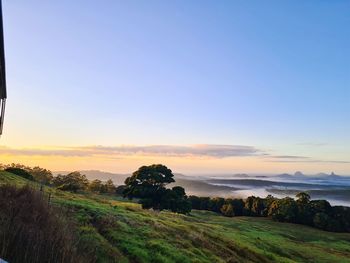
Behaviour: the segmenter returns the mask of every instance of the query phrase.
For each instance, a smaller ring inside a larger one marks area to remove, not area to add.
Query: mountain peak
[[[304,177],[305,176],[302,172],[298,171],[294,173],[294,176],[299,177]]]

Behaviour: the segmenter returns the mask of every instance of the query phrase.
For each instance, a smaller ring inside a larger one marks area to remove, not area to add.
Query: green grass
[[[45,192],[51,192],[53,203],[67,210],[67,214],[73,217],[77,223],[83,251],[93,251],[97,262],[206,262],[345,262],[350,262],[350,234],[331,233],[304,226],[284,223],[277,223],[265,218],[242,217],[228,218],[207,211],[194,211],[188,216],[165,212],[142,210],[138,204],[115,197],[90,194],[73,194],[46,187]],[[0,184],[7,183],[23,185],[29,182],[17,176],[4,172],[0,172]],[[35,183],[31,183],[35,187],[39,187]]]

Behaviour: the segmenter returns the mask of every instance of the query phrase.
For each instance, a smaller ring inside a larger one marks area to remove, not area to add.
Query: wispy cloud
[[[273,159],[267,160],[267,162],[284,163],[327,163],[344,164],[350,164],[350,161],[342,160],[327,160],[313,159],[309,157],[301,157],[301,158],[279,159]]]
[[[332,163],[345,164],[350,163],[350,161],[342,160],[325,160],[317,159],[307,156],[286,155],[285,155],[268,155],[266,160],[267,162],[286,163]]]
[[[236,145],[216,145],[202,144],[200,145],[181,146],[177,145],[161,145],[139,146],[92,146],[70,147],[59,147],[51,149],[31,148],[20,148],[0,147],[0,154],[16,155],[41,156],[58,156],[69,157],[76,156],[80,157],[95,156],[114,156],[116,157],[126,155],[147,155],[179,157],[184,156],[190,156],[219,158],[245,156],[253,156],[264,155],[263,151],[252,146]]]
[[[269,160],[268,162],[285,163],[327,163],[344,164],[350,164],[350,161],[334,160],[320,160],[314,159],[316,160]]]
[[[270,157],[278,159],[298,159],[296,160],[305,159],[309,159],[310,157],[303,156],[287,155],[278,155],[276,156],[270,156]]]
[[[0,155],[23,156],[40,156],[47,157],[51,156],[64,157],[99,157],[107,159],[118,159],[133,156],[144,156],[179,157],[210,158],[219,159],[231,157],[239,157],[254,156],[262,159],[266,162],[287,163],[332,163],[345,164],[350,163],[350,161],[344,160],[321,160],[306,156],[290,155],[273,155],[261,149],[259,149],[253,146],[237,145],[223,145],[202,144],[198,145],[160,145],[138,146],[132,145],[110,146],[88,146],[66,147],[36,148],[16,148],[0,146]]]
[[[302,143],[301,143],[296,144],[300,146],[315,147],[319,147],[328,145],[327,143],[317,142],[304,142]]]

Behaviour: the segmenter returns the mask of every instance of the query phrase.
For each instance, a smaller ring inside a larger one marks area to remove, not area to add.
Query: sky
[[[276,173],[302,171],[307,173],[330,172],[350,176],[350,1],[329,1],[163,1],[67,0],[55,1],[33,0],[3,0],[3,8],[8,96],[4,132],[0,140],[0,162],[38,165],[54,170],[71,170],[94,169],[123,173],[132,172],[142,165],[162,162],[174,171],[189,174],[228,173]]]

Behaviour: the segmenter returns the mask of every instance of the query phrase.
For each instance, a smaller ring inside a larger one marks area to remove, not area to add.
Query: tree
[[[29,169],[29,173],[34,177],[35,181],[39,182],[43,184],[48,185],[50,184],[52,179],[53,179],[53,176],[51,171],[40,167],[38,166],[34,167]]]
[[[271,216],[274,220],[282,222],[290,222],[295,223],[297,218],[298,208],[296,202],[293,198],[287,197],[286,198],[280,199],[275,201],[271,204],[269,209],[268,216]]]
[[[108,193],[107,185],[104,183],[102,183],[100,189],[99,193],[100,192],[102,194]]]
[[[124,197],[133,198],[139,198],[143,208],[146,209],[152,208],[158,210],[168,209],[174,212],[187,213],[191,210],[191,204],[187,198],[185,191],[182,187],[177,186],[170,189],[166,189],[165,186],[170,183],[175,182],[173,172],[165,166],[160,164],[157,165],[143,166],[133,173],[133,175],[125,180],[125,184]]]
[[[75,171],[66,175],[59,175],[53,178],[53,183],[57,188],[61,190],[68,191],[77,192],[77,191],[86,189],[89,183],[85,175],[84,175],[79,172]]]
[[[215,197],[211,199],[210,200],[208,204],[210,212],[211,211],[219,213],[221,208],[224,204],[225,203],[225,199],[223,198],[217,197]]]
[[[189,195],[189,200],[191,203],[192,209],[196,209],[199,210],[200,208],[201,201],[200,197],[192,195],[190,197]]]
[[[316,213],[313,219],[313,223],[316,228],[320,228],[321,229],[326,230],[329,224],[330,218],[328,215],[322,212],[320,213]]]
[[[310,195],[304,192],[301,192],[297,194],[296,197],[297,198],[297,202],[302,204],[306,204],[310,202]]]
[[[179,186],[176,186],[171,189],[166,189],[164,193],[161,197],[160,206],[160,210],[167,209],[167,210],[171,210],[173,212],[186,214],[190,212],[192,207],[191,204],[186,195],[184,188],[183,188]]]
[[[332,208],[329,202],[325,200],[312,200],[314,201],[310,201],[310,205],[311,209],[314,213],[322,212],[327,214],[331,213]]]
[[[120,185],[116,187],[115,194],[120,196],[124,196],[124,192],[126,188],[126,186],[124,185]]]
[[[262,199],[258,197],[257,197],[253,199],[253,203],[251,209],[252,214],[256,216],[263,216],[264,211],[265,207],[263,199]]]
[[[208,197],[200,197],[200,210],[209,210],[209,206],[210,198]]]
[[[265,208],[263,211],[263,216],[267,217],[268,215],[269,209],[272,203],[278,199],[269,194],[264,200],[264,204]]]
[[[38,166],[32,168],[21,164],[17,164],[13,163],[9,165],[1,165],[2,169],[10,171],[11,170],[15,173],[16,171],[21,174],[17,174],[27,179],[34,180],[43,184],[49,185],[53,177],[51,171],[40,167]]]
[[[250,216],[258,216],[263,213],[262,212],[264,207],[263,208],[263,203],[261,199],[258,197],[252,196],[248,196],[244,203],[243,215]]]
[[[335,207],[331,207],[330,214],[332,216],[332,220],[330,220],[327,230],[341,232],[341,231],[350,232],[350,209],[349,207],[337,206],[333,206]]]
[[[115,193],[116,189],[116,187],[111,179],[107,180],[105,184],[107,193]]]
[[[28,172],[25,170],[21,168],[11,167],[7,168],[6,167],[5,171],[19,176],[29,180],[34,180],[33,176]]]
[[[102,181],[97,179],[96,179],[92,181],[91,181],[88,187],[89,190],[93,192],[99,192],[101,191]]]
[[[155,198],[156,195],[165,188],[166,185],[175,181],[173,177],[172,171],[165,166],[160,164],[155,164],[148,166],[143,166],[133,173],[131,177],[126,178],[125,182],[126,188],[124,192],[124,196],[130,198]]]
[[[235,216],[241,216],[243,215],[244,201],[241,199],[233,199],[231,203],[233,207]]]
[[[313,221],[314,213],[313,209],[311,209],[310,200],[310,195],[304,192],[301,192],[296,195],[297,200],[298,214],[296,222],[301,224],[310,225],[314,225]]]
[[[234,209],[231,203],[227,203],[223,205],[220,210],[221,210],[221,212],[224,216],[231,217],[235,216]]]

